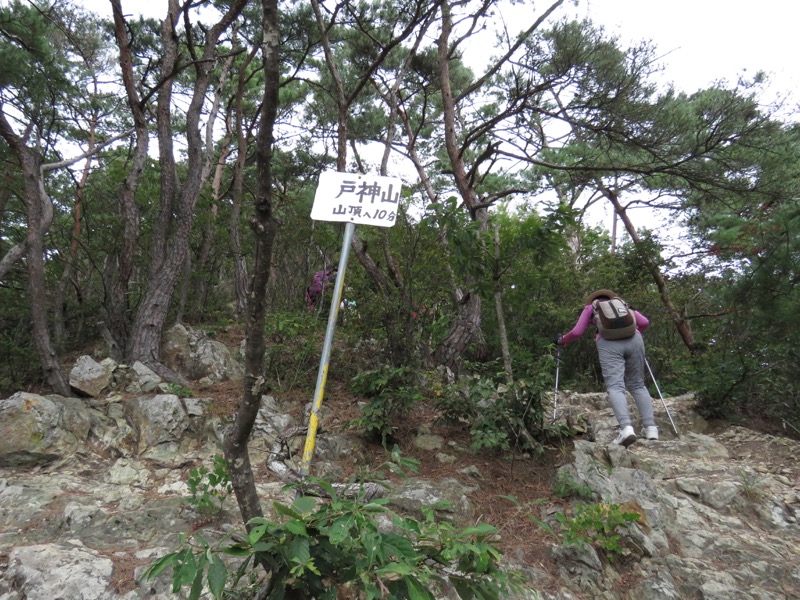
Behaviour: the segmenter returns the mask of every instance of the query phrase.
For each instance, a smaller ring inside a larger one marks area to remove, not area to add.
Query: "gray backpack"
[[[594,310],[593,315],[593,323],[603,339],[610,340],[626,339],[632,337],[637,329],[634,311],[619,297],[606,300],[595,300],[592,304]]]

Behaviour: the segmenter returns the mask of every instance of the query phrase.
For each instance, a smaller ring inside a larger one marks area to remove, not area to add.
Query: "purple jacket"
[[[585,306],[575,325],[572,330],[565,334],[562,339],[562,343],[565,344],[577,340],[582,336],[592,320],[593,306],[590,304]],[[634,309],[634,314],[636,321],[638,333],[643,333],[649,327],[649,319]],[[595,339],[601,338],[598,332]]]

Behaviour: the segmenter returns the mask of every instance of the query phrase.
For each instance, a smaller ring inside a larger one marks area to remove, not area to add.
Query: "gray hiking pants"
[[[643,427],[655,426],[653,402],[644,382],[645,360],[645,349],[642,335],[637,332],[633,337],[621,340],[607,340],[600,338],[596,341],[602,371],[608,396],[620,428],[632,424],[625,393],[626,389],[631,393],[637,405]]]

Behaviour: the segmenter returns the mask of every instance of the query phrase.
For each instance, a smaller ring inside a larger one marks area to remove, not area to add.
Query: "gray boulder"
[[[446,479],[439,481],[434,481],[412,478],[405,480],[391,491],[390,507],[400,512],[405,512],[412,515],[416,518],[422,518],[422,507],[432,507],[436,505],[436,514],[438,518],[447,520],[463,526],[467,524],[472,515],[472,506],[466,494],[471,490],[454,479]]]
[[[112,371],[94,360],[89,356],[83,355],[78,358],[70,373],[69,382],[70,387],[81,395],[93,397],[97,397],[105,390],[109,387],[112,381]]]
[[[90,411],[80,400],[63,398],[59,396],[46,397],[26,392],[19,392],[7,399],[0,401],[0,466],[13,467],[37,466],[47,464],[74,453],[87,439],[93,421]]]
[[[113,571],[113,561],[75,541],[68,543],[42,544],[16,548],[11,550],[6,578],[14,581],[25,590],[24,599],[29,600],[53,600],[59,598],[81,600],[105,600],[114,597],[107,591]]]
[[[165,333],[163,341],[161,356],[162,360],[167,367],[191,380],[207,379],[211,381],[222,381],[243,376],[243,366],[235,360],[226,346],[220,342],[209,338],[204,332],[188,328],[180,324],[176,324]]]
[[[136,454],[146,458],[155,458],[169,463],[182,460],[181,455],[201,443],[197,439],[203,428],[204,412],[202,408],[210,402],[206,399],[191,399],[183,400],[173,394],[158,394],[154,396],[141,396],[123,401],[123,408],[126,419],[136,433]]]

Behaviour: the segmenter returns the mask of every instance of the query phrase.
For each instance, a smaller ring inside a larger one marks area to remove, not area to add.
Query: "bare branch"
[[[69,166],[84,159],[94,155],[101,150],[107,147],[111,144],[129,135],[134,132],[134,127],[117,135],[87,151],[77,156],[54,163],[43,164],[41,167],[42,173]]]

